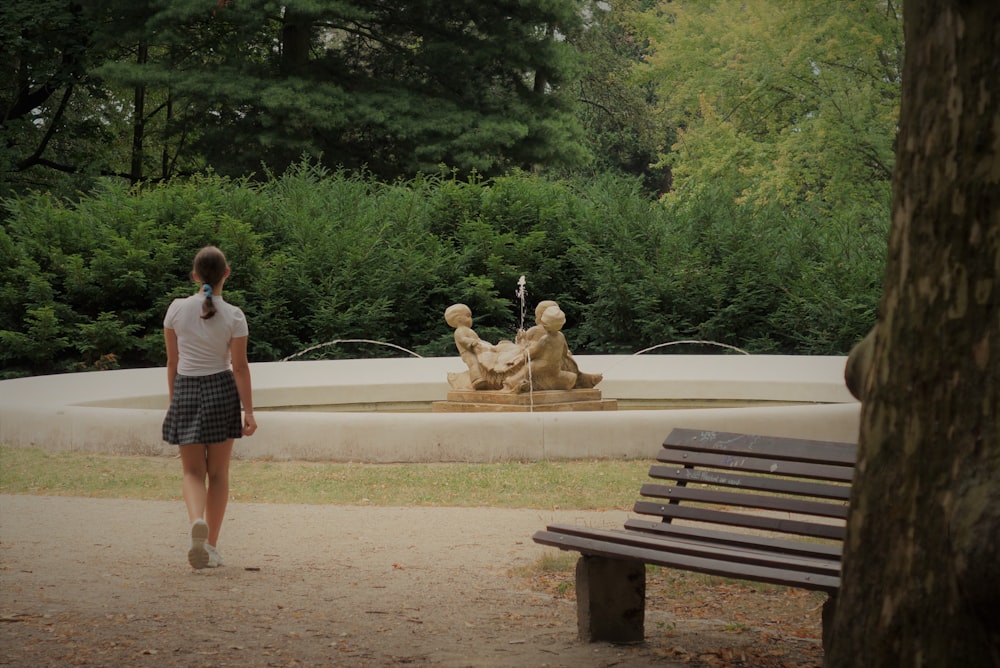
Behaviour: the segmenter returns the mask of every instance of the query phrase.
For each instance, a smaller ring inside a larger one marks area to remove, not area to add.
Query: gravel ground
[[[628,513],[467,508],[407,508],[231,504],[219,546],[227,561],[223,568],[194,571],[187,565],[187,521],[182,502],[2,495],[0,503],[0,666],[167,666],[545,666],[808,666],[820,663],[816,601],[792,592],[704,589],[672,604],[652,587],[647,613],[647,643],[631,646],[578,642],[573,597],[539,584],[533,567],[548,549],[531,542],[532,532],[552,522],[620,527]],[[766,616],[768,604],[790,618],[782,622]]]

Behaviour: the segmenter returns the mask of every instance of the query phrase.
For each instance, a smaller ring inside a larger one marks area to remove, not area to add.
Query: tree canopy
[[[0,248],[9,259],[0,328],[18,339],[9,356],[26,369],[56,359],[40,348],[51,341],[67,359],[95,332],[114,330],[79,282],[99,282],[106,268],[74,239],[39,248],[38,240],[67,226],[91,237],[91,246],[143,244],[151,220],[163,228],[193,226],[204,243],[221,243],[223,231],[242,231],[231,239],[267,266],[286,267],[303,252],[321,267],[336,267],[355,242],[364,248],[368,220],[337,249],[332,240],[349,231],[348,218],[329,218],[352,202],[356,214],[366,211],[340,183],[357,179],[381,218],[430,257],[439,256],[404,228],[413,215],[458,258],[428,270],[484,313],[499,317],[507,300],[497,292],[525,272],[581,320],[579,348],[608,353],[680,336],[735,342],[755,351],[845,352],[875,321],[889,215],[902,36],[897,4],[870,0],[511,0],[290,0],[139,1],[12,0],[0,5],[0,45],[8,65],[0,70]],[[263,360],[320,336],[344,336],[361,322],[388,322],[391,309],[422,311],[385,294],[394,281],[376,281],[360,296],[355,283],[318,276],[316,289],[331,292],[329,308],[313,320],[275,307],[273,330],[255,353]],[[138,339],[156,328],[162,277],[147,276],[134,319]],[[294,216],[308,216],[322,233],[302,249],[272,243]],[[65,293],[33,283],[30,293],[17,288],[21,271],[53,280],[72,268]],[[220,184],[237,184],[235,209],[216,210]],[[359,250],[350,272],[381,275],[367,265],[378,256]],[[450,204],[421,214],[425,200],[395,193],[425,192]],[[407,340],[422,341],[424,322],[414,311]],[[251,192],[283,210],[242,207]],[[129,350],[144,359],[157,342],[133,343]],[[131,202],[120,211],[104,210],[104,198]],[[294,185],[294,197],[270,199],[270,192]],[[130,208],[132,200],[157,203],[149,213]],[[114,224],[107,231],[90,212],[95,207]],[[572,205],[556,206],[565,191],[575,193]],[[349,293],[356,320],[342,309]],[[178,261],[172,239],[162,251]],[[379,196],[392,192],[393,211]]]
[[[870,211],[883,216],[889,199],[897,118],[902,51],[901,18],[896,4],[866,0],[715,0],[708,2],[662,1],[637,19],[651,42],[644,78],[656,89],[660,115],[677,130],[677,139],[660,158],[672,167],[675,197],[691,197],[724,181],[740,199],[760,205],[773,202],[786,206],[802,204],[822,215],[853,217],[856,223],[870,219]]]
[[[332,166],[364,169],[387,179],[448,168],[495,175],[517,167],[580,165],[588,158],[569,85],[579,77],[579,53],[568,38],[583,29],[581,7],[577,0],[548,0],[491,2],[292,0],[281,4],[266,0],[179,0],[168,3],[138,3],[110,0],[81,3],[11,1],[0,12],[5,54],[12,66],[4,70],[2,141],[8,146],[2,167],[7,177],[40,166],[66,173],[96,172],[128,176],[133,181],[211,170],[240,176],[266,169],[281,171],[306,153]]]
[[[133,183],[211,171],[232,176],[279,173],[305,156],[330,168],[364,170],[386,180],[449,171],[495,176],[517,169],[627,173],[644,177],[648,191],[683,198],[720,185],[739,200],[793,206],[818,220],[832,216],[864,222],[887,214],[902,51],[901,21],[896,4],[863,0],[639,0],[421,1],[297,0],[281,4],[263,0],[178,0],[171,2],[12,0],[0,7],[0,33],[8,66],[0,71],[0,196],[30,188],[66,192],[89,188],[96,175],[115,175]]]

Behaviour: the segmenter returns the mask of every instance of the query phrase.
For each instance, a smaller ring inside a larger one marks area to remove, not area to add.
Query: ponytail
[[[202,307],[202,319],[208,319],[214,316],[216,312],[212,297],[213,291],[213,286],[219,286],[227,275],[228,265],[222,251],[213,245],[201,249],[195,257],[193,265],[194,272],[203,282],[202,290],[205,297]]]
[[[210,284],[205,283],[202,288],[205,298],[202,305],[202,312],[201,319],[208,319],[214,316],[216,312],[216,310],[212,300],[212,288]]]

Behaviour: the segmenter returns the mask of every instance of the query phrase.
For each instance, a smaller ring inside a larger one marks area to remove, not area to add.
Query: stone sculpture
[[[542,327],[541,335],[536,334],[531,340],[521,344],[525,353],[525,363],[504,382],[504,389],[513,392],[522,392],[534,390],[570,390],[575,385],[578,374],[566,369],[563,362],[571,355],[561,330],[566,320],[565,315],[555,304],[546,308],[539,317],[537,327]]]
[[[515,342],[501,341],[495,345],[481,339],[472,328],[472,310],[464,304],[454,304],[445,310],[445,321],[455,329],[455,343],[461,357],[468,368],[467,372],[449,374],[449,383],[455,390],[500,391],[510,393],[549,390],[566,390],[595,387],[603,378],[600,374],[581,373],[561,331],[566,320],[565,315],[554,301],[542,301],[536,308],[536,325],[525,331],[519,332]]]
[[[481,339],[472,328],[473,321],[471,309],[466,304],[454,304],[445,311],[445,321],[455,329],[454,340],[460,356],[468,368],[468,372],[460,374],[449,374],[449,382],[455,389],[496,390],[502,389],[505,379],[524,363],[522,350],[512,342],[502,341],[495,345]]]
[[[580,371],[572,354],[567,348],[562,360],[562,369],[577,375],[573,389],[594,388],[603,378],[603,374],[591,374]],[[517,342],[527,345],[545,335],[546,330],[542,323],[542,316],[549,307],[558,307],[557,302],[550,300],[543,300],[536,306],[535,313],[536,325],[518,334]]]

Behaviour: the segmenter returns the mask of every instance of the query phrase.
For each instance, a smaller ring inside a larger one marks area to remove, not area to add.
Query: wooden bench
[[[646,564],[825,592],[830,595],[823,609],[824,637],[839,586],[842,549],[856,450],[855,444],[676,429],[668,435],[649,474],[653,481],[643,485],[634,512],[654,519],[630,518],[621,529],[603,529],[557,524],[533,534],[537,543],[582,553],[575,570],[579,636],[585,641],[642,642],[644,638]]]

